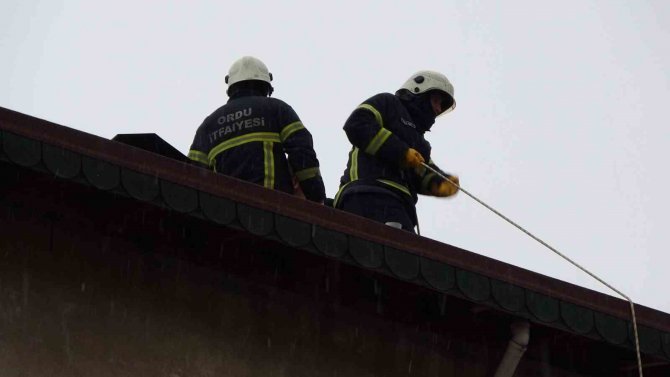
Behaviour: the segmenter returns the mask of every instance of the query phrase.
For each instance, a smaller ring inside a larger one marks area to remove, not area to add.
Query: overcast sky
[[[445,73],[455,86],[456,111],[438,119],[427,138],[433,146],[433,159],[444,169],[459,176],[463,187],[597,274],[641,304],[670,312],[670,232],[668,228],[670,139],[667,121],[670,91],[670,1],[333,1],[57,1],[1,0],[0,5],[0,105],[109,139],[119,133],[155,132],[186,154],[196,129],[205,117],[226,101],[224,78],[232,61],[246,54],[260,57],[274,75],[275,96],[291,104],[312,133],[329,197],[335,195],[350,147],[341,125],[361,101],[381,91],[394,92],[415,70],[432,69]],[[604,292],[608,290],[463,194],[450,199],[420,198],[418,209],[422,235],[550,276]]]

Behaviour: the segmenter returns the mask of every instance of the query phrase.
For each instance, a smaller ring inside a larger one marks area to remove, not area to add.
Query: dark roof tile
[[[381,267],[383,263],[384,254],[383,251],[383,245],[356,237],[349,237],[349,251],[354,260],[362,266],[374,269]]]
[[[83,174],[90,184],[99,189],[104,190],[111,190],[117,188],[120,184],[120,170],[118,166],[109,163],[98,159],[91,158],[86,156],[82,156],[82,166]]]
[[[237,219],[237,211],[235,202],[226,198],[215,196],[201,191],[199,194],[199,200],[202,211],[208,219],[222,225],[226,225],[230,224]]]
[[[661,340],[662,348],[664,353],[667,358],[670,358],[670,333],[661,332]]]
[[[504,282],[499,281],[495,279],[491,279],[491,294],[495,301],[504,309],[513,312],[519,312],[525,309],[525,297],[523,288]]]
[[[490,283],[488,278],[479,274],[472,272],[458,269],[456,273],[456,282],[458,288],[464,296],[479,302],[489,299],[490,295]]]
[[[526,290],[526,303],[529,310],[537,319],[543,322],[549,323],[557,321],[560,317],[559,308],[559,303],[557,299],[538,293]]]
[[[317,249],[322,253],[327,256],[335,258],[342,258],[347,253],[348,247],[348,243],[346,234],[321,227],[317,225],[314,225],[313,230],[313,241]]]
[[[163,200],[164,200],[169,207],[179,212],[186,213],[194,211],[198,208],[198,193],[195,189],[163,180],[161,180],[160,185]]]
[[[420,260],[421,274],[429,285],[434,288],[441,291],[446,291],[454,288],[455,284],[455,268],[445,263],[422,257]]]
[[[42,156],[44,163],[48,170],[58,177],[68,179],[74,178],[79,174],[81,167],[81,159],[80,155],[65,149],[45,144],[42,149],[43,156]]]
[[[593,311],[586,308],[563,301],[561,301],[560,306],[561,317],[568,327],[579,334],[587,334],[593,330],[594,324]]]
[[[302,247],[306,246],[311,242],[312,230],[311,224],[280,215],[275,215],[275,227],[280,239],[288,245],[294,247]]]
[[[595,327],[602,338],[613,344],[620,345],[627,341],[628,334],[626,321],[603,313],[596,312],[594,313],[595,319]]]
[[[389,247],[385,247],[385,261],[391,272],[400,279],[409,281],[417,278],[419,274],[419,257],[409,253]]]
[[[637,326],[639,342],[641,352],[653,354],[657,354],[661,353],[661,336],[659,332],[649,327],[641,325]],[[628,322],[628,333],[630,344],[633,345],[635,341],[634,331],[632,323]]]
[[[157,198],[157,197],[160,192],[158,179],[156,176],[152,176],[134,171],[129,169],[123,168],[121,171],[121,181],[123,186],[131,197],[143,201],[151,201]]]
[[[40,163],[41,159],[41,143],[38,141],[8,132],[5,132],[2,141],[4,151],[10,160],[11,161],[21,166],[28,167],[32,167]]]
[[[272,212],[238,203],[237,206],[237,210],[238,218],[243,228],[253,234],[259,236],[267,236],[274,232],[274,216]]]

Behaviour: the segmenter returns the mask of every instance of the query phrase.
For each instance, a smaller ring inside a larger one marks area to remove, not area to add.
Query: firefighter
[[[220,173],[261,185],[269,189],[273,189],[306,197],[309,200],[322,203],[325,198],[325,191],[319,168],[319,162],[315,153],[311,134],[303,125],[295,111],[286,103],[278,99],[269,97],[273,91],[271,83],[273,77],[264,63],[257,58],[246,56],[233,63],[225,79],[228,86],[227,93],[229,100],[205,119],[197,131],[188,156],[196,164]]]
[[[395,94],[381,93],[369,98],[354,110],[345,123],[344,130],[352,146],[346,168],[340,182],[340,187],[334,201],[334,207],[413,232],[417,223],[416,208],[417,194],[447,197],[455,195],[458,191],[458,187],[425,168],[422,164],[427,161],[428,165],[443,173],[430,159],[431,147],[423,136],[433,125],[437,116],[450,112],[455,106],[453,86],[443,74],[432,71],[420,71],[411,76]],[[459,185],[457,176],[444,173],[454,184]]]

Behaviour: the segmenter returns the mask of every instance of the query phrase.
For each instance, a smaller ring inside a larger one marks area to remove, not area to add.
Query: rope
[[[433,168],[426,163],[422,163],[423,166],[455,186],[461,191],[494,213],[532,238],[552,251],[578,268],[624,298],[629,302],[634,331],[635,344],[639,375],[638,376],[643,377],[642,365],[640,351],[638,332],[634,304],[632,300],[626,295],[609,284],[574,261],[525,229],[501,213],[479,199],[452,181],[446,176],[439,171]]]

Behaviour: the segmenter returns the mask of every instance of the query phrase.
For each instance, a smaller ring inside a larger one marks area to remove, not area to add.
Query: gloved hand
[[[431,194],[438,197],[448,197],[454,195],[459,191],[458,187],[448,181],[444,180],[434,184],[431,188]],[[459,178],[456,176],[447,176],[451,181],[457,185],[459,185]]]
[[[405,154],[402,164],[404,167],[415,168],[420,167],[425,161],[422,155],[416,150],[410,147]]]

